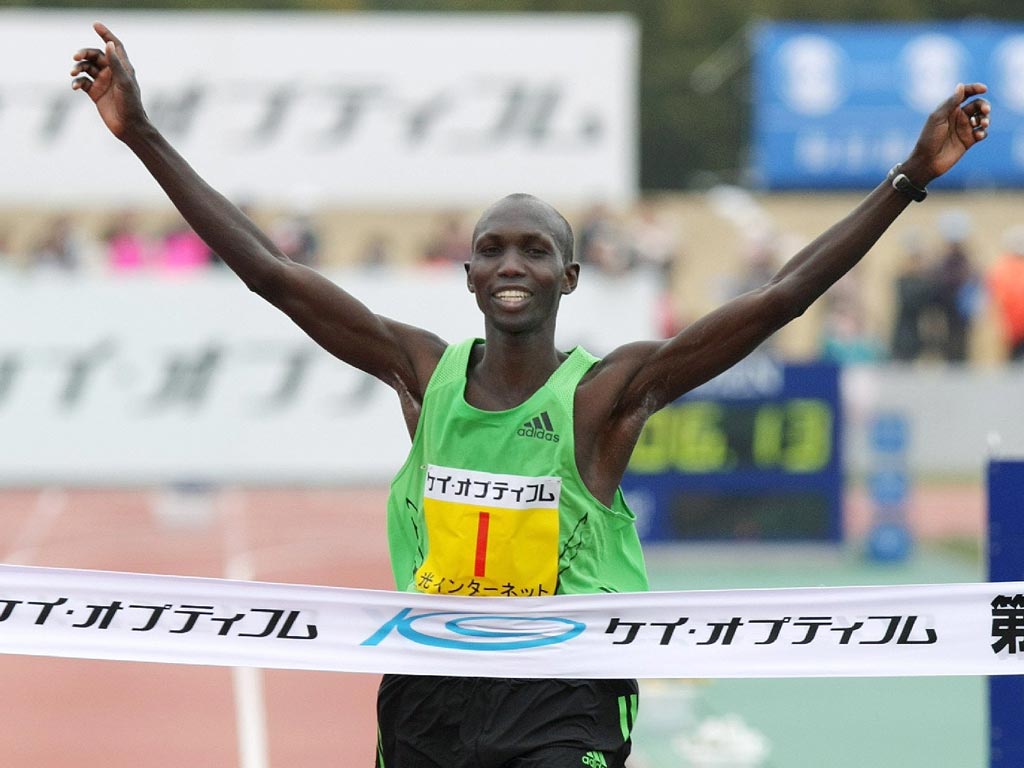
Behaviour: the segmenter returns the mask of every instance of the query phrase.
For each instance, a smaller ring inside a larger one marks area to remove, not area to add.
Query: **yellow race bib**
[[[416,588],[422,592],[470,596],[536,596],[554,594],[557,582],[558,564],[560,478],[505,475],[428,465],[427,469],[423,504],[427,537],[427,557],[416,573]]]

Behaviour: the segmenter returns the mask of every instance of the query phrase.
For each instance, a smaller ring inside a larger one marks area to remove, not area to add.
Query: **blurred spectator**
[[[51,220],[47,225],[44,235],[31,250],[29,256],[29,267],[33,269],[43,269],[70,272],[89,267],[95,262],[96,244],[76,227],[70,216],[62,215]]]
[[[933,279],[920,233],[915,231],[908,234],[904,240],[906,250],[902,267],[895,284],[896,308],[890,351],[892,359],[903,362],[910,362],[918,359],[924,351],[923,325],[926,313],[933,301],[935,291]]]
[[[942,358],[948,362],[959,363],[966,361],[973,322],[980,310],[983,296],[981,283],[971,261],[967,240],[971,229],[970,219],[964,211],[953,210],[945,213],[939,218],[939,229],[944,241],[936,268],[936,302],[945,322],[945,333],[942,348]]]
[[[862,292],[854,274],[848,274],[831,288],[825,295],[827,309],[822,329],[821,358],[842,365],[875,362],[885,358],[883,347],[867,330],[865,319],[865,309],[861,298]]]
[[[652,273],[657,277],[661,291],[656,309],[656,320],[661,336],[667,338],[676,335],[685,325],[675,305],[673,290],[679,255],[679,238],[677,229],[660,216],[654,204],[649,201],[642,201],[627,225],[625,246],[628,251],[629,265],[632,270]]]
[[[464,223],[463,216],[455,213],[449,213],[443,216],[437,231],[429,240],[425,249],[426,263],[431,266],[457,266],[461,268],[464,263],[470,260],[472,249],[472,233]]]
[[[107,250],[107,264],[112,271],[118,273],[135,271],[149,267],[152,256],[152,247],[146,238],[138,231],[135,214],[130,211],[124,211],[117,218],[105,238]]]
[[[1003,238],[1004,252],[991,267],[987,276],[988,288],[994,304],[1003,334],[1007,358],[1013,361],[1024,361],[1024,225],[1015,225],[1005,232]]]
[[[603,272],[614,274],[620,273],[628,267],[629,255],[625,246],[623,233],[618,223],[607,206],[599,203],[592,206],[586,211],[581,222],[576,227],[576,258],[579,263],[585,265],[594,265]]]
[[[648,269],[655,271],[666,281],[666,287],[670,286],[672,273],[678,254],[679,240],[677,231],[659,216],[654,205],[648,201],[643,201],[639,205],[635,215],[627,224],[627,242],[630,264],[633,268]]]
[[[154,264],[161,270],[171,274],[186,274],[205,269],[212,263],[212,253],[208,247],[180,216],[166,231],[158,248]]]
[[[320,239],[308,215],[303,212],[278,219],[270,228],[270,236],[274,243],[288,258],[297,263],[316,268],[320,262]]]

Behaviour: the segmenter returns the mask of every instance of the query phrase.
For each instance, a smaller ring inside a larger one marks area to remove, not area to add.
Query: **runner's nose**
[[[516,276],[525,274],[524,262],[522,256],[515,247],[509,247],[504,250],[500,258],[498,270],[498,274],[502,276]]]

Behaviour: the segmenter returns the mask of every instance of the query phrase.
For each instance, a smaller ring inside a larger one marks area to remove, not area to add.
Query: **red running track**
[[[249,672],[248,686],[237,687],[232,670],[223,668],[0,656],[0,681],[4,694],[0,752],[4,768],[182,768],[267,768],[271,766],[372,766],[376,736],[374,704],[378,676],[277,670]],[[24,491],[0,492],[0,560],[21,564],[388,589],[392,588],[385,541],[384,490],[235,490],[218,492],[213,499],[188,497],[171,504],[156,491]]]

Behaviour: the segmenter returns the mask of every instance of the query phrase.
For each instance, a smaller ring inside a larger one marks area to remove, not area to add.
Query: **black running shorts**
[[[623,768],[631,748],[630,735],[637,710],[638,692],[636,680],[538,680],[385,675],[379,690],[377,768]]]

